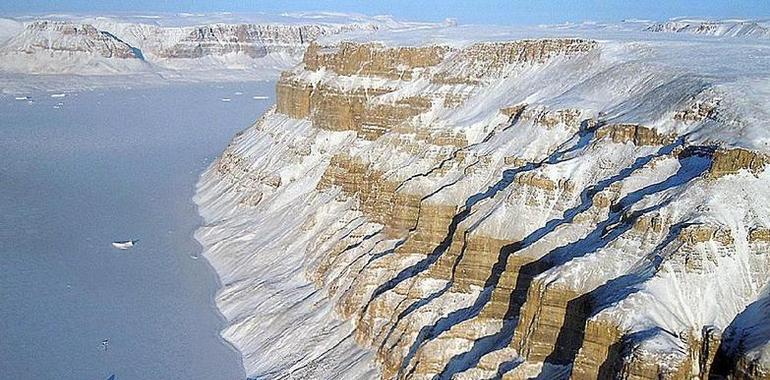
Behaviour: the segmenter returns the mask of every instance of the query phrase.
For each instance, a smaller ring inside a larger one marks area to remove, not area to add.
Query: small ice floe
[[[270,98],[267,96],[253,96],[252,98],[256,100],[265,100]]]
[[[18,96],[14,98],[16,99],[14,100],[25,101],[29,101],[33,99],[29,96]]]
[[[126,250],[131,248],[140,240],[131,240],[127,241],[117,241],[112,243],[112,247],[122,250]]]
[[[229,98],[222,98],[221,101],[224,102],[229,102],[232,100]]]
[[[55,98],[62,98],[66,96],[66,94],[64,93],[58,93],[54,94],[51,94],[50,97]]]

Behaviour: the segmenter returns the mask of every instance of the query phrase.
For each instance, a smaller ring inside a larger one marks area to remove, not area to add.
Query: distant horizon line
[[[114,10],[116,11],[52,11],[30,12],[11,12],[0,14],[0,18],[13,19],[57,17],[122,17],[145,18],[149,20],[156,20],[168,17],[188,18],[192,19],[210,16],[245,16],[256,15],[273,16],[302,19],[306,16],[350,17],[379,18],[387,18],[397,21],[420,23],[432,23],[453,22],[459,25],[471,26],[478,25],[501,26],[552,26],[565,25],[619,23],[656,23],[673,21],[686,22],[734,22],[757,23],[770,22],[770,15],[756,18],[736,17],[716,17],[685,15],[658,19],[646,18],[623,18],[611,20],[602,20],[586,19],[579,21],[566,21],[546,23],[524,23],[508,24],[490,23],[460,22],[454,17],[447,17],[441,20],[403,18],[390,14],[369,14],[358,12],[348,12],[321,10],[291,11],[281,12],[257,11],[220,11],[198,12],[142,11]]]

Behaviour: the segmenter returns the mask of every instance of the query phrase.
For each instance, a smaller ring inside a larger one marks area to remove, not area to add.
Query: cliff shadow
[[[527,300],[528,294],[535,277],[553,268],[563,265],[572,260],[597,251],[627,232],[641,216],[658,210],[672,201],[670,197],[654,205],[628,213],[623,212],[647,196],[654,195],[685,184],[705,173],[711,166],[711,150],[706,153],[691,149],[686,149],[679,154],[680,167],[676,173],[661,181],[630,193],[618,201],[605,220],[601,222],[588,235],[583,238],[555,249],[540,258],[520,267],[515,285],[510,297],[509,303],[500,332],[481,338],[474,342],[470,350],[451,358],[438,378],[450,378],[455,374],[475,366],[484,355],[507,346],[511,343],[521,310]],[[521,249],[522,243],[502,247],[498,262],[506,262],[511,254]],[[573,314],[585,313],[585,298],[573,303]],[[576,349],[568,347],[564,356],[574,355],[568,352]],[[469,319],[478,314],[473,315],[464,317]],[[492,274],[498,278],[500,274]]]
[[[632,165],[621,170],[616,174],[598,182],[584,189],[579,196],[580,204],[575,207],[564,212],[562,218],[553,219],[520,241],[502,247],[489,276],[485,282],[483,291],[470,307],[460,309],[439,320],[431,326],[426,326],[420,331],[407,359],[411,358],[419,347],[424,342],[446,331],[454,325],[473,318],[479,314],[481,310],[490,300],[492,291],[497,285],[511,255],[529,246],[555,230],[560,226],[572,222],[576,216],[590,209],[593,205],[593,197],[610,186],[625,179],[657,157],[671,154],[675,149],[683,144],[684,136],[671,144],[663,147],[652,154],[637,158]],[[584,148],[593,139],[593,133],[584,121],[583,132],[572,138],[578,141],[572,146],[556,152],[539,163],[538,167],[544,163],[558,163],[565,159],[565,154]],[[504,347],[495,345],[496,336],[490,339],[483,339],[478,342],[479,345],[488,346],[488,350],[494,350]],[[532,274],[547,270],[538,268],[538,263],[523,268],[524,275]],[[513,327],[506,324],[501,332],[506,333]]]
[[[473,195],[467,199],[461,212],[455,215],[450,224],[447,235],[439,246],[424,260],[415,265],[426,262],[425,266],[418,267],[423,271],[436,261],[449,247],[459,224],[469,216],[473,206],[479,202],[492,197],[512,184],[516,175],[537,169],[546,163],[555,164],[568,159],[567,154],[585,148],[593,138],[596,128],[590,128],[589,123],[584,121],[577,133],[567,140],[565,144],[573,143],[567,146],[563,146],[541,161],[536,163],[528,163],[517,168],[505,170],[498,182],[488,187],[485,191]],[[492,270],[492,274],[485,282],[484,290],[472,306],[452,312],[447,316],[439,319],[434,325],[423,327],[419,332],[401,366],[400,373],[405,369],[420,346],[425,342],[432,339],[461,321],[463,316],[469,312],[477,315],[490,298],[492,290],[499,280],[505,268],[505,263],[498,260]],[[425,298],[415,302],[416,308],[410,305],[391,328],[389,334],[393,331],[400,320],[424,305],[446,293],[452,286],[452,280],[445,287]],[[375,296],[392,289],[399,283],[408,278],[416,276],[418,272],[409,274],[404,278],[397,276],[395,285],[388,283],[384,284],[382,291],[375,292]],[[518,243],[505,246],[511,252],[520,249]],[[459,262],[456,258],[453,268],[452,278]],[[399,275],[412,268],[403,270]]]
[[[567,304],[565,312],[565,321],[559,331],[553,350],[546,358],[546,362],[565,365],[574,362],[585,337],[585,330],[589,319],[639,290],[637,286],[652,278],[657,272],[666,257],[665,250],[669,252],[675,251],[679,246],[668,248],[677,238],[683,229],[696,223],[682,222],[672,226],[664,239],[647,255],[638,261],[627,274],[615,278],[591,291],[571,300]],[[615,359],[608,359],[602,366],[607,370],[608,362]],[[610,352],[609,357],[616,356],[618,352]]]
[[[740,356],[748,352],[770,342],[770,328],[767,324],[770,319],[770,285],[766,285],[763,294],[755,301],[749,304],[742,312],[737,315],[725,329],[718,349],[709,371],[709,379],[723,379],[730,378],[734,375]]]
[[[584,147],[590,142],[595,132],[595,128],[589,128],[589,123],[586,121],[581,124],[580,130],[564,143],[567,144],[574,140],[578,140],[567,148],[562,147],[542,161],[535,163],[527,163],[518,167],[504,170],[497,182],[489,186],[485,191],[474,194],[467,198],[459,212],[453,216],[442,241],[423,259],[399,272],[395,277],[375,289],[369,301],[364,308],[364,314],[372,301],[384,293],[393,289],[401,283],[412,278],[425,271],[443,255],[451,245],[459,225],[471,215],[474,206],[484,200],[492,198],[497,194],[510,186],[518,174],[534,170],[546,163],[554,163],[559,161],[568,153]],[[421,202],[448,186],[446,185],[422,198]],[[520,114],[512,118],[511,125],[515,125],[518,121]]]

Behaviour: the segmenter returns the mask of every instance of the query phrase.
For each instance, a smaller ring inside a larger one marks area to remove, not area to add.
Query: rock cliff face
[[[154,52],[158,56],[164,58],[199,58],[211,55],[222,55],[232,53],[240,53],[252,58],[262,57],[268,54],[264,44],[260,43],[264,34],[258,29],[244,25],[230,26],[215,25],[194,28],[189,34],[171,47]]]
[[[560,38],[469,43],[400,46],[371,42],[312,43],[299,66],[284,72],[277,84],[277,107],[233,140],[223,155],[202,178],[196,199],[209,225],[197,233],[211,262],[223,276],[224,289],[217,301],[232,324],[224,335],[243,351],[248,372],[257,376],[287,375],[304,378],[359,377],[476,379],[480,378],[685,379],[727,376],[770,379],[766,358],[768,334],[740,318],[768,322],[749,309],[761,299],[770,266],[767,154],[708,137],[708,132],[735,126],[740,115],[702,78],[656,68],[641,72],[635,59],[619,60],[610,47],[588,39]]]
[[[195,59],[210,56],[224,56],[230,54],[241,54],[250,58],[260,58],[272,53],[280,53],[300,56],[309,43],[322,36],[355,31],[376,31],[380,26],[376,24],[342,24],[338,25],[306,24],[293,25],[240,23],[236,24],[212,24],[196,26],[172,27],[164,27],[132,24],[128,25],[104,23],[100,26],[108,30],[114,30],[119,35],[124,35],[127,40],[139,47],[149,56],[159,59]]]

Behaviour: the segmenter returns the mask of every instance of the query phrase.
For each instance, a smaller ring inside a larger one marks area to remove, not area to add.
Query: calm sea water
[[[244,379],[240,355],[218,336],[225,323],[212,302],[218,284],[216,275],[200,255],[200,249],[192,234],[201,221],[191,200],[198,175],[215,159],[236,132],[249,126],[273,102],[274,82],[178,85],[155,88],[86,91],[55,98],[49,93],[32,94],[32,103],[0,95],[0,379],[105,379],[114,373],[117,379]],[[113,240],[141,239],[136,248],[123,252],[110,247]],[[254,100],[258,95],[269,95],[269,100]],[[107,351],[100,343],[109,338]]]

